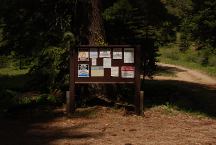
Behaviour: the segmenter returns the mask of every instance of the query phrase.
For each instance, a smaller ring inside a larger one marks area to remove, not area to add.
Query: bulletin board
[[[73,68],[74,78],[75,84],[101,83],[107,84],[112,83],[134,83],[136,82],[136,78],[139,74],[139,58],[139,54],[138,50],[139,48],[135,46],[123,45],[101,46],[94,46],[83,45],[76,47],[76,48],[74,52],[74,70]]]
[[[125,45],[120,45],[98,46],[80,45],[75,48],[71,49],[70,54],[70,80],[68,108],[69,112],[73,112],[75,105],[74,106],[75,100],[75,88],[76,84],[95,84],[93,83],[100,84],[133,84],[135,87],[135,107],[137,114],[140,114],[140,102],[142,105],[142,101],[140,101],[140,91],[141,87],[140,72],[140,62],[141,52],[139,46]]]

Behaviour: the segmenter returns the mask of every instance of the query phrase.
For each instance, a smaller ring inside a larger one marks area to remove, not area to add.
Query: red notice
[[[135,67],[131,66],[122,66],[121,69],[121,74],[122,78],[134,78],[135,76]]]

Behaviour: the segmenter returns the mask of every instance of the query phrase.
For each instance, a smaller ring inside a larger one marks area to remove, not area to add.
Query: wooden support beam
[[[144,115],[144,91],[140,91],[140,114],[141,116]]]
[[[73,113],[74,113],[75,109],[75,69],[74,71],[75,67],[75,48],[72,48],[71,52],[70,50],[70,81],[69,92],[67,94],[67,114],[69,115]]]
[[[141,115],[140,106],[140,92],[141,88],[140,73],[140,46],[137,46],[136,50],[135,48],[135,111],[137,115]]]

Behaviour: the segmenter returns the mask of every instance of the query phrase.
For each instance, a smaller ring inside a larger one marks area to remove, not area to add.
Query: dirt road
[[[203,84],[211,86],[216,87],[216,79],[208,76],[208,75],[205,74],[198,71],[187,68],[180,66],[173,65],[169,64],[158,63],[158,66],[163,68],[175,74],[172,76],[156,76],[155,79],[160,80],[179,80],[188,82],[192,82],[196,83]]]

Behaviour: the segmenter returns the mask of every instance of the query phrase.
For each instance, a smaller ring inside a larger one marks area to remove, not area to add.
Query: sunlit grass
[[[183,53],[179,51],[176,45],[171,45],[169,46],[160,48],[159,51],[160,55],[159,60],[160,62],[170,64],[179,65],[194,69],[201,71],[211,76],[216,77],[216,67],[214,66],[204,65],[200,65],[202,64],[198,63],[200,60],[201,59],[197,51],[193,50],[190,49]],[[214,58],[213,55],[210,59],[211,60],[215,59]]]
[[[29,69],[21,69],[13,67],[9,67],[5,68],[0,68],[0,75],[14,76],[19,75],[20,75],[28,73]]]

